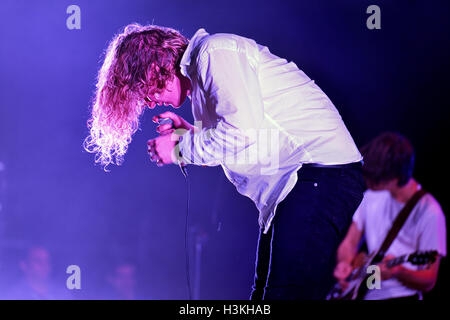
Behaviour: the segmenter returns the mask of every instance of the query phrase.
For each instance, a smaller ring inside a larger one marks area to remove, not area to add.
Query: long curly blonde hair
[[[98,74],[95,96],[93,100],[91,116],[87,123],[90,134],[84,141],[83,146],[88,152],[95,153],[95,162],[100,164],[106,168],[110,163],[118,165],[122,164],[133,135],[139,128],[139,119],[146,106],[145,97],[150,93],[163,89],[167,81],[173,77],[188,44],[189,40],[174,29],[152,25],[144,26],[137,24],[130,24],[124,28],[123,32],[116,35],[110,43],[106,51],[103,64]]]

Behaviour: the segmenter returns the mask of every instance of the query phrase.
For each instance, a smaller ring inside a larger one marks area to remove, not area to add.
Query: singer
[[[209,34],[203,29],[198,30],[190,40],[175,30],[154,25],[144,26],[134,24],[128,26],[112,40],[107,50],[103,65],[99,72],[96,96],[92,109],[92,116],[88,123],[90,134],[85,141],[85,149],[96,154],[96,161],[102,165],[121,164],[132,136],[139,127],[139,118],[146,107],[154,108],[157,104],[179,108],[188,97],[191,102],[195,126],[168,110],[153,119],[171,118],[172,123],[158,125],[157,130],[161,135],[147,142],[150,159],[160,166],[173,163],[213,166],[221,165],[227,177],[236,187],[238,192],[252,199],[258,209],[260,232],[251,299],[324,299],[332,286],[336,251],[352,220],[352,216],[362,199],[364,187],[361,171],[361,156],[337,109],[317,84],[294,64],[271,53],[268,48],[250,39],[232,34]]]

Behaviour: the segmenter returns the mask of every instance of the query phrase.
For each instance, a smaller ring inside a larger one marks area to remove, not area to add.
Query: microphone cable
[[[188,235],[188,221],[189,214],[190,192],[190,187],[186,166],[179,164],[180,169],[186,181],[187,196],[186,207],[185,229],[185,259],[186,277],[188,292],[189,300],[192,300],[192,293],[190,279],[190,271],[189,256]]]
[[[190,191],[190,186],[186,166],[179,162],[179,167],[186,181],[187,195],[186,207],[185,230],[185,260],[186,278],[188,290],[188,294],[189,300],[192,300],[192,293],[190,279],[190,270],[189,257],[188,234],[188,223],[189,213]],[[160,118],[153,121],[161,125],[169,123],[173,124],[173,120],[169,118]]]

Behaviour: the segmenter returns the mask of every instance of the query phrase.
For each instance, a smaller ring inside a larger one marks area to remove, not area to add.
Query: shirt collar
[[[188,77],[188,74],[187,69],[191,62],[191,58],[194,52],[194,49],[198,47],[198,45],[205,37],[209,35],[205,30],[206,29],[200,28],[202,29],[197,30],[193,37],[191,38],[187,47],[181,59],[180,64],[180,70],[183,75],[187,77]]]

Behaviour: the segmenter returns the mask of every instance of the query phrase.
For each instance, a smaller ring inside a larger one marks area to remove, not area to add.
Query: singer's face
[[[186,78],[179,73],[177,73],[173,78],[167,81],[165,88],[147,96],[145,100],[148,104],[149,108],[153,109],[156,105],[165,106],[171,106],[174,108],[179,108],[184,102],[189,93],[190,88],[190,84],[189,79]]]

